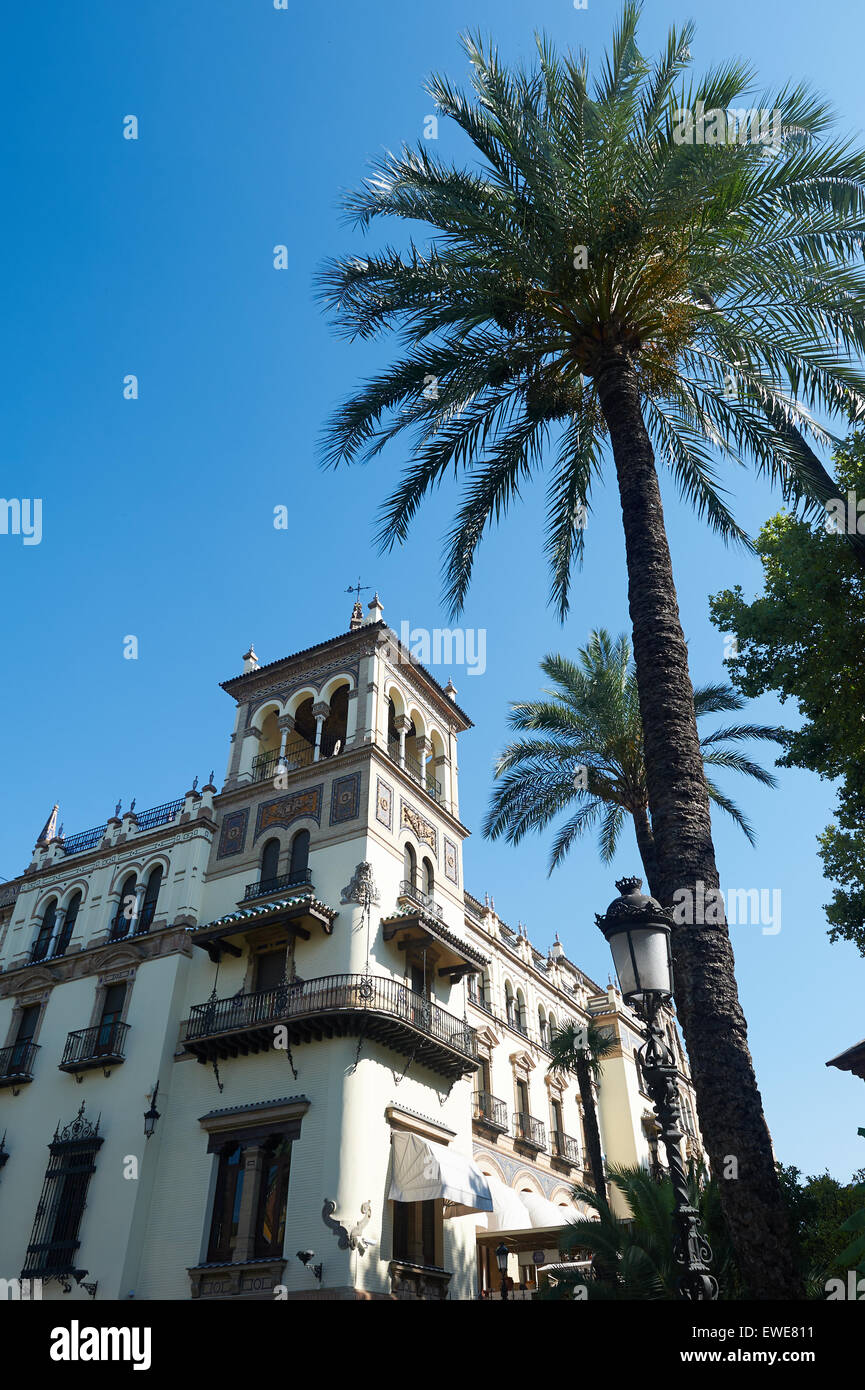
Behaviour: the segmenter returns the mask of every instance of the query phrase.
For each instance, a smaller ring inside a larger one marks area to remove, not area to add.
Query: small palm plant
[[[658,893],[654,838],[651,825],[638,690],[630,642],[623,633],[614,640],[605,629],[593,631],[575,661],[549,654],[540,665],[552,685],[544,700],[511,704],[510,727],[536,736],[509,743],[496,762],[497,781],[483,830],[488,838],[502,837],[517,845],[530,831],[541,832],[562,814],[573,812],[557,832],[550,854],[550,872],[560,864],[577,839],[597,824],[600,854],[605,864],[613,860],[627,816],[631,817],[650,891]],[[739,745],[756,739],[784,743],[784,729],[752,724],[731,724],[700,737],[704,767],[733,769],[771,787],[777,784],[773,775],[741,752]],[[740,711],[746,702],[730,685],[724,683],[703,685],[693,690],[696,717]],[[710,799],[733,818],[754,845],[754,830],[738,806],[707,776]]]
[[[676,1300],[680,1270],[676,1264],[673,1249],[674,1194],[671,1179],[665,1174],[658,1181],[645,1166],[610,1166],[609,1181],[624,1198],[632,1215],[628,1221],[615,1216],[607,1201],[586,1186],[576,1186],[573,1197],[597,1212],[597,1218],[571,1222],[560,1234],[560,1247],[566,1251],[578,1249],[592,1255],[591,1272],[577,1269],[558,1275],[556,1287],[539,1296],[543,1299],[572,1299],[579,1289],[578,1297],[589,1301],[632,1300]],[[742,1288],[722,1218],[717,1184],[693,1164],[689,1173],[690,1203],[696,1207],[712,1249],[712,1274],[718,1279],[721,1298],[737,1297]]]
[[[602,1199],[606,1200],[606,1185],[595,1099],[595,1089],[600,1079],[603,1059],[613,1051],[615,1044],[614,1038],[592,1021],[582,1024],[572,1021],[555,1032],[550,1041],[552,1060],[548,1067],[550,1073],[572,1072],[576,1075],[581,1098],[586,1151],[595,1191]]]

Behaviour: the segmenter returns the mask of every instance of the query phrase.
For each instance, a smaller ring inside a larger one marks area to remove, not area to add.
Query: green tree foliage
[[[778,763],[808,769],[839,783],[836,819],[818,838],[825,876],[839,885],[826,909],[831,939],[852,940],[865,955],[865,721],[865,575],[842,535],[832,528],[833,514],[809,523],[783,511],[766,522],[756,542],[764,573],[764,592],[749,603],[738,585],[710,599],[711,620],[724,632],[736,635],[737,652],[726,661],[734,685],[748,698],[773,690],[783,702],[795,700],[803,721],[800,728],[788,734],[786,751]],[[835,455],[839,499],[844,505],[843,521],[865,535],[865,434],[855,431]]]

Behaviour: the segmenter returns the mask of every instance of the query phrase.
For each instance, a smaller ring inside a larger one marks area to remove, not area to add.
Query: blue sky
[[[43,499],[43,540],[36,546],[0,534],[3,650],[0,874],[19,873],[55,798],[69,834],[104,821],[119,796],[144,808],[183,794],[195,775],[224,774],[233,705],[217,683],[237,673],[250,638],[267,662],[346,628],[355,576],[378,587],[391,625],[446,626],[440,602],[439,545],[454,498],[448,488],[424,510],[408,547],[381,558],[372,545],[376,507],[406,459],[398,445],[370,466],[333,475],[316,467],[321,425],[333,407],[387,352],[335,338],[312,298],[312,277],[322,258],[394,238],[389,227],[364,240],[342,222],[337,201],[383,149],[419,139],[431,105],[422,81],[435,68],[465,80],[458,34],[469,28],[493,34],[505,56],[531,56],[534,28],[598,57],[619,5],[600,0],[577,12],[570,0],[438,0],[434,6],[387,0],[274,9],[271,0],[63,4],[17,5],[7,24],[0,97],[3,135],[3,495]],[[765,1107],[779,1157],[811,1173],[827,1167],[842,1179],[864,1163],[862,1083],[823,1064],[862,1036],[865,963],[850,944],[829,945],[821,904],[828,898],[814,839],[829,818],[833,790],[805,772],[785,771],[776,792],[726,781],[761,835],[756,852],[723,816],[714,825],[723,886],[782,890],[782,931],[733,928],[739,982]],[[596,494],[583,570],[564,629],[547,609],[540,486],[482,550],[463,624],[487,632],[485,674],[446,669],[477,726],[461,742],[462,819],[477,833],[487,801],[493,756],[505,738],[508,701],[537,693],[537,662],[547,650],[575,651],[593,626],[628,626],[623,546],[615,488]],[[700,67],[737,54],[751,58],[767,85],[802,76],[832,97],[848,131],[865,127],[861,70],[862,22],[846,0],[827,0],[818,8],[789,0],[650,0],[642,44],[654,51],[670,22],[697,21],[694,55]],[[466,848],[466,884],[476,894],[492,891],[500,914],[546,948],[557,929],[571,957],[602,982],[610,969],[607,947],[592,923],[638,858],[629,834],[613,868],[602,867],[589,840],[548,880],[545,842],[488,845],[475,833]],[[668,529],[695,681],[722,676],[723,640],[708,620],[707,595],[738,581],[753,593],[760,567],[712,537],[664,484]],[[742,520],[754,532],[779,502],[746,473],[727,474]],[[752,705],[753,717],[775,722],[780,709],[770,698]],[[293,528],[274,530],[273,508],[289,505]],[[437,148],[444,156],[460,148],[443,123]],[[123,117],[138,116],[139,140],[122,139]],[[274,245],[289,246],[289,269],[273,269]],[[139,399],[123,400],[123,378],[139,377]],[[138,637],[139,660],[123,659],[124,637]]]

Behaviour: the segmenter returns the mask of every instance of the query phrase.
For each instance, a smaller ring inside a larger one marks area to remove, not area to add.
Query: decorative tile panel
[[[249,815],[249,808],[229,812],[223,819],[217,853],[217,859],[243,852]]]
[[[352,774],[335,779],[332,785],[332,791],[329,821],[331,825],[355,819],[359,814],[360,798],[361,776],[359,771]]]
[[[446,877],[454,883],[458,885],[459,881],[458,864],[458,850],[456,844],[446,837],[444,837],[444,870]]]
[[[393,821],[393,788],[380,776],[377,780],[376,801],[376,819],[392,831]]]
[[[262,803],[258,806],[254,842],[267,830],[273,827],[287,827],[297,819],[308,817],[320,824],[323,789],[323,784],[318,784]]]

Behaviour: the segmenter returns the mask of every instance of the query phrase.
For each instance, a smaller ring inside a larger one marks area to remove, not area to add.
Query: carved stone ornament
[[[374,881],[372,866],[369,861],[362,861],[357,866],[351,881],[342,891],[341,900],[342,904],[356,903],[366,908],[376,905],[380,902],[380,896]]]
[[[361,1204],[361,1217],[348,1229],[341,1223],[332,1218],[336,1208],[336,1202],[325,1197],[322,1210],[322,1221],[338,1238],[338,1248],[356,1250],[362,1256],[375,1243],[372,1239],[363,1237],[363,1231],[371,1219],[372,1205],[369,1200]]]

